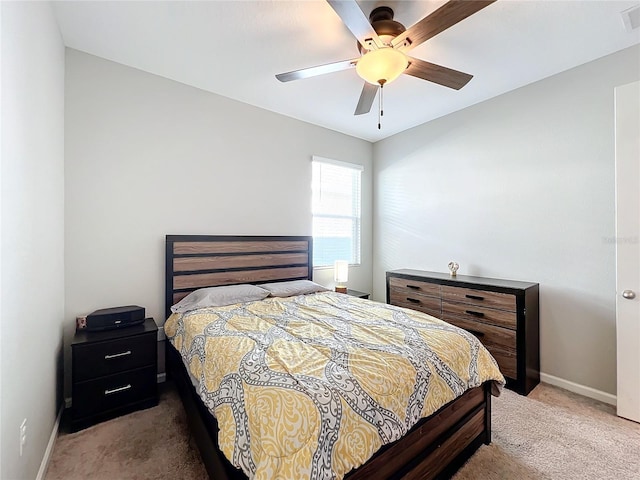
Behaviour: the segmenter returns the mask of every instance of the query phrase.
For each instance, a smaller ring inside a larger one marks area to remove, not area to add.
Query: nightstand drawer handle
[[[421,301],[417,299],[409,298],[407,296],[407,301],[410,301],[408,302],[419,304],[420,302]]]
[[[477,300],[481,301],[484,300],[484,297],[480,296],[466,294],[465,297],[470,299]]]
[[[131,389],[132,388],[131,384],[128,384],[125,386],[109,390],[105,390],[105,395],[108,395]]]
[[[484,313],[480,312],[470,311],[471,310],[466,310],[466,313],[472,315],[476,317],[484,317]]]
[[[407,288],[418,290],[420,289],[420,286],[412,285],[407,285]]]
[[[107,359],[111,359],[125,356],[129,355],[132,353],[129,349],[128,351],[112,355],[108,354],[104,356],[105,360]]]

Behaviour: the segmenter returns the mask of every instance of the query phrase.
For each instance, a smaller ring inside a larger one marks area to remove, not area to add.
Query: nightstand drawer
[[[73,381],[78,382],[135,368],[151,365],[155,365],[157,352],[157,336],[156,332],[89,344],[85,344],[74,346],[73,353]]]
[[[508,328],[515,330],[517,325],[517,316],[515,312],[487,308],[474,305],[458,303],[454,303],[442,301],[442,316],[449,318],[453,317],[474,322],[479,322],[498,326]]]
[[[156,368],[155,363],[153,366],[142,368],[83,382],[73,383],[73,419],[75,420],[97,414],[103,413],[157,396],[157,383]]]
[[[440,285],[413,280],[396,277],[393,277],[389,279],[390,290],[395,291],[401,294],[418,294],[436,297],[440,298]]]
[[[496,292],[448,286],[442,286],[442,299],[446,300],[491,308],[499,309],[516,312],[516,300],[515,295]]]
[[[441,313],[441,301],[439,298],[422,295],[411,292],[407,293],[407,292],[394,289],[390,289],[390,303],[394,305],[419,311],[433,316],[440,317]]]
[[[454,316],[443,315],[442,319],[454,325],[464,329],[476,336],[493,356],[498,364],[501,371],[506,377],[517,378],[517,363],[516,332],[513,330],[495,326],[467,320]]]

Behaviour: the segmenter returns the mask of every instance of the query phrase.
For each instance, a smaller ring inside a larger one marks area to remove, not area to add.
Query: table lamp
[[[341,293],[347,293],[347,288],[346,284],[348,280],[348,269],[349,263],[345,260],[336,260],[334,263],[334,281],[336,282],[335,291]]]

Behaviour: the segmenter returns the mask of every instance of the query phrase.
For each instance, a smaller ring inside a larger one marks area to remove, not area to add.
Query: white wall
[[[0,375],[2,372],[2,247],[2,195],[0,189]],[[3,10],[0,5],[0,112],[4,112],[2,96],[3,74],[3,63],[2,59],[4,53],[1,47],[3,38],[2,21],[2,14]],[[2,473],[2,458],[3,457],[2,444],[2,381],[0,377],[0,476]],[[3,132],[2,125],[2,114],[0,113],[0,186],[1,188],[3,178],[2,171]]]
[[[374,296],[382,301],[385,295],[385,270],[405,267],[445,272],[448,261],[457,261],[463,274],[539,282],[541,295],[541,370],[545,373],[605,392],[615,393],[615,350],[614,167],[614,87],[640,78],[640,47],[635,46],[378,142],[374,146]]]
[[[363,265],[353,271],[352,287],[370,291],[372,274],[371,167],[372,147],[370,143],[257,108],[68,48],[66,58],[66,149],[65,172],[66,318],[70,337],[75,316],[108,306],[140,304],[161,324],[164,320],[165,234],[222,234],[311,235],[311,156],[316,155],[365,165],[363,184]],[[314,277],[324,284],[333,281],[331,272],[323,270]]]
[[[1,269],[2,297],[0,322],[2,326],[1,349],[1,446],[2,466],[0,478],[9,480],[35,478],[51,433],[61,401],[62,367],[62,329],[64,318],[64,140],[64,48],[49,2],[1,2],[2,85],[1,218]],[[22,457],[19,456],[19,425],[27,417],[27,443]]]

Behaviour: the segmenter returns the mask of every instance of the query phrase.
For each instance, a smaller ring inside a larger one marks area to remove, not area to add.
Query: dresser
[[[75,334],[72,345],[72,394],[71,427],[73,432],[101,421],[121,415],[138,409],[151,407],[158,404],[157,377],[157,326],[152,318],[147,318],[143,324],[134,326],[104,331],[92,332],[81,330]]]
[[[432,315],[466,330],[475,335],[494,357],[507,381],[507,387],[525,396],[539,383],[539,285],[535,283],[461,275],[453,276],[443,273],[403,269],[386,272],[387,303],[420,311]]]

